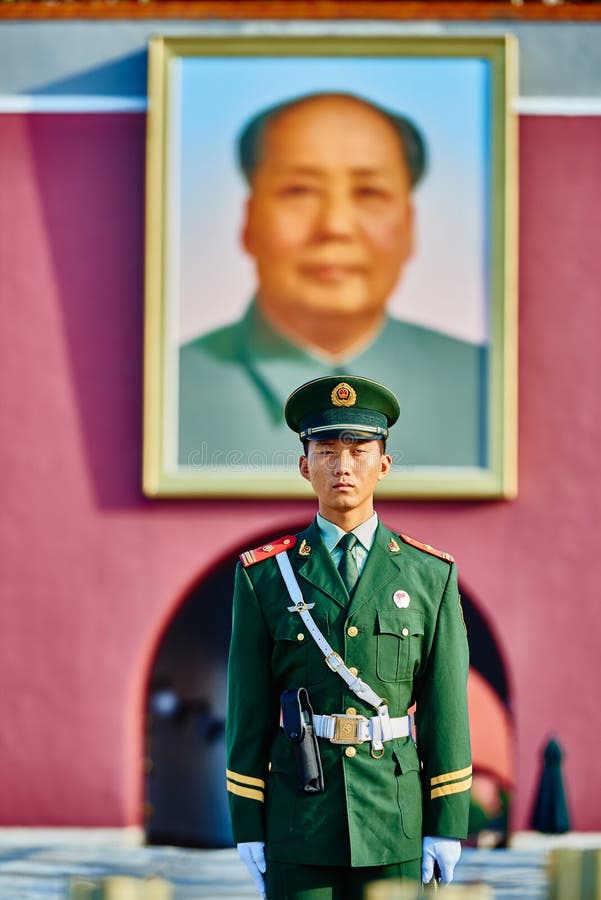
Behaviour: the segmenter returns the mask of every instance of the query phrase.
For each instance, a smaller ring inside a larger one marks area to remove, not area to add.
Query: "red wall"
[[[263,532],[279,533],[313,514],[310,502],[150,502],[140,495],[143,256],[144,119],[143,115],[0,115],[0,220],[1,396],[5,422],[0,467],[3,476],[0,657],[0,824],[115,825],[140,822],[143,688],[154,640],[188,584],[225,554]],[[391,525],[455,554],[466,588],[479,600],[504,652],[513,689],[517,744],[517,786],[514,827],[526,826],[544,738],[555,732],[566,749],[565,773],[575,829],[601,829],[601,810],[591,790],[591,766],[601,729],[597,712],[601,665],[598,643],[596,515],[601,507],[598,450],[601,443],[598,384],[601,263],[601,118],[523,118],[521,123],[520,432],[520,493],[516,502],[380,502],[380,514]]]

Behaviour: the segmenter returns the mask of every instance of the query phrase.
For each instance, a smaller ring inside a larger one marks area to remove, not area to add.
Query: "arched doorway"
[[[146,757],[147,763],[145,828],[148,843],[212,848],[230,846],[232,842],[225,788],[225,738],[224,734],[226,667],[231,627],[231,604],[235,560],[233,556],[222,561],[213,571],[192,587],[164,631],[153,662],[147,689],[146,740]]]
[[[146,792],[146,834],[149,843],[211,848],[230,846],[232,842],[225,786],[225,742],[224,727],[226,670],[231,624],[231,602],[236,552],[232,552],[191,588],[163,631],[150,671],[147,689],[146,745],[147,765]],[[507,827],[507,800],[513,778],[512,737],[509,684],[501,653],[491,630],[473,598],[464,590],[462,594],[464,616],[470,637],[471,659],[469,691],[474,759],[474,798],[472,821],[477,833],[484,829],[499,836],[493,843],[502,843]],[[255,535],[240,551],[273,538],[271,534]],[[300,530],[300,525],[284,529],[290,533]]]
[[[473,767],[473,776],[470,811],[470,840],[478,845],[500,846],[505,845],[509,829],[509,804],[514,781],[514,755],[510,689],[505,665],[497,641],[479,606],[466,590],[462,587],[462,602],[470,646],[470,670],[468,683]]]

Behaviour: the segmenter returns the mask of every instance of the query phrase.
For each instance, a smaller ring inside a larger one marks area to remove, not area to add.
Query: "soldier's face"
[[[310,482],[318,497],[321,511],[345,511],[371,505],[371,499],[378,482],[388,475],[392,461],[390,455],[382,453],[382,445],[380,440],[362,441],[334,440],[330,441],[314,441],[309,441],[307,455],[300,458],[299,468],[303,477]]]
[[[255,259],[260,299],[267,307],[305,309],[308,313],[326,310],[339,315],[383,309],[413,249],[413,215],[409,177],[398,136],[384,116],[350,98],[313,98],[281,114],[270,125],[265,136],[262,157],[254,175],[243,234],[244,247]]]

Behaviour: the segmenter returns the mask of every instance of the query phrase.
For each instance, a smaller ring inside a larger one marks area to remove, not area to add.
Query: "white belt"
[[[282,551],[275,557],[290,596],[294,605],[287,608],[289,612],[298,613],[309,633],[321,651],[329,668],[341,678],[351,690],[363,701],[376,709],[377,715],[370,718],[364,716],[339,714],[312,716],[316,736],[329,739],[332,743],[345,744],[359,744],[367,741],[371,742],[371,754],[381,756],[384,752],[384,743],[395,738],[406,737],[412,734],[410,716],[390,718],[386,701],[377,695],[375,691],[348,668],[339,654],[335,652],[319,629],[312,617],[310,611],[314,604],[306,604],[290,563],[287,552]]]
[[[314,714],[313,723],[315,734],[319,737],[329,739],[332,743],[343,744],[358,744],[368,741],[372,743],[372,750],[378,752],[383,751],[383,743],[395,738],[408,737],[411,733],[411,716],[398,717],[390,718],[385,706],[378,715],[370,718],[359,715],[347,715],[343,714],[321,715]]]

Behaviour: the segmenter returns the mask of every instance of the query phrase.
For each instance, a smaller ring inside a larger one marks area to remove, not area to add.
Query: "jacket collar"
[[[402,542],[380,521],[378,525],[372,546],[349,607],[349,615],[353,614],[397,577],[402,567]]]
[[[307,529],[297,535],[297,543],[294,549],[295,555],[291,562],[296,573],[330,597],[341,606],[345,607],[348,602],[343,583],[331,557],[324,543],[315,518]]]
[[[292,566],[296,573],[333,599],[341,607],[348,607],[349,615],[355,612],[398,575],[401,568],[402,550],[402,542],[379,521],[373,543],[353,597],[349,606],[341,578],[323,541],[315,519],[308,527],[297,535],[297,543],[291,555]]]
[[[364,348],[358,355],[333,363],[313,354],[307,349],[293,342],[276,330],[262,315],[255,296],[236,330],[236,355],[260,395],[272,421],[276,424],[284,424],[283,410],[286,398],[295,387],[307,380],[309,371],[313,377],[342,373],[350,375],[366,368],[366,363],[361,360],[364,352],[384,354],[386,329],[391,320],[389,316],[385,318],[381,331],[368,348]]]

